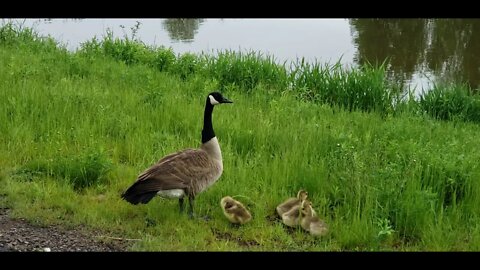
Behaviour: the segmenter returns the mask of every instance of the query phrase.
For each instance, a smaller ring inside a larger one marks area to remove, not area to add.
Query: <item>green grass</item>
[[[369,64],[356,68],[345,69],[339,62],[334,65],[314,63],[307,63],[303,59],[295,63],[290,76],[292,82],[293,88],[299,95],[304,100],[324,103],[350,110],[375,111],[383,114],[392,113],[394,109],[394,105],[400,94],[396,87],[388,84],[385,74],[385,65],[374,66]]]
[[[395,108],[378,106],[389,102],[389,96],[379,92],[385,85],[379,71],[369,69],[346,71],[332,69],[328,80],[317,75],[304,79],[304,89],[315,89],[323,79],[344,95],[335,100],[303,98],[293,85],[273,78],[284,71],[269,71],[254,53],[245,57],[229,51],[210,64],[203,56],[169,54],[159,50],[154,61],[126,61],[100,52],[102,40],[89,51],[81,50],[73,54],[51,45],[51,40],[37,40],[34,33],[11,32],[5,27],[0,30],[0,204],[12,208],[12,214],[40,224],[62,224],[70,228],[82,224],[104,235],[140,239],[132,242],[131,250],[272,250],[276,251],[403,250],[478,250],[480,246],[480,176],[478,142],[480,126],[473,121],[439,121],[425,113],[411,109],[392,112]],[[196,198],[196,212],[212,216],[209,222],[192,220],[178,213],[178,202],[156,198],[146,205],[133,206],[121,200],[120,194],[131,185],[139,173],[165,155],[179,149],[199,146],[205,97],[207,93],[222,86],[224,94],[235,103],[216,107],[213,117],[214,128],[221,145],[224,159],[224,173],[217,183]],[[317,212],[330,225],[331,234],[318,240],[301,230],[291,230],[271,218],[277,205],[288,197],[294,196],[300,187],[307,189]],[[252,222],[238,228],[230,226],[218,204],[224,195],[237,196],[253,212]],[[351,87],[358,89],[365,87],[381,96],[380,102],[349,98]],[[318,74],[322,68],[313,66],[302,70]]]
[[[432,91],[427,92],[422,95],[418,103],[421,110],[436,119],[447,120],[453,120],[466,121],[480,123],[480,97],[474,94],[468,86],[464,85],[435,85]]]

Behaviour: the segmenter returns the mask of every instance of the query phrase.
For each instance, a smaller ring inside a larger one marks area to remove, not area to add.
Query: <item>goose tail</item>
[[[124,192],[121,196],[121,198],[132,204],[136,205],[140,203],[145,204],[147,203],[156,195],[157,191],[146,191],[142,189],[142,184],[141,186],[140,182],[136,182]]]

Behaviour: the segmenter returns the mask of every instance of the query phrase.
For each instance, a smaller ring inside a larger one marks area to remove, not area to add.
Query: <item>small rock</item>
[[[42,251],[46,252],[50,252],[51,250],[51,249],[47,247],[42,249],[44,250]]]

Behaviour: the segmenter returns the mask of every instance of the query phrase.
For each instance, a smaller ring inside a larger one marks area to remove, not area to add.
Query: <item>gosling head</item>
[[[307,199],[308,195],[308,192],[302,189],[297,193],[297,198],[301,200],[302,201],[306,199]]]
[[[225,103],[232,103],[234,102],[230,100],[225,97],[219,92],[211,92],[210,94],[209,92],[207,99],[207,103],[214,106],[215,105]]]
[[[313,209],[311,201],[307,200],[309,199],[304,199],[301,204],[301,212],[306,216],[313,216]]]
[[[226,196],[222,198],[220,203],[222,208],[224,209],[228,209],[234,206],[235,205],[234,200],[233,198],[229,196]]]

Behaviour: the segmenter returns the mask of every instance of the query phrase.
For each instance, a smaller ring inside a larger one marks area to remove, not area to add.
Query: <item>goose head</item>
[[[215,105],[225,103],[232,103],[234,102],[225,97],[219,92],[212,92],[208,94],[207,103],[208,101],[211,105]]]

